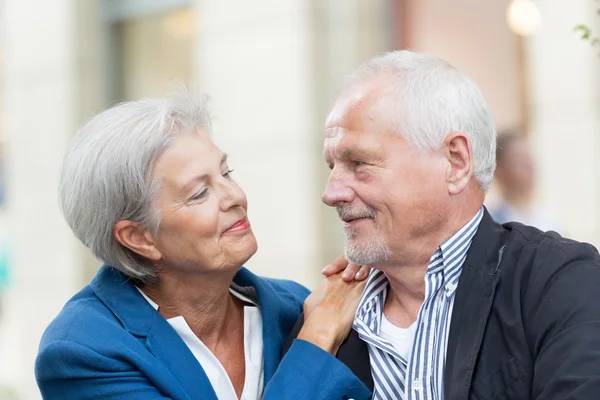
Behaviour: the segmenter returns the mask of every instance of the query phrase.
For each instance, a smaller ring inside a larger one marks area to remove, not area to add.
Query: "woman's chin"
[[[247,237],[235,244],[237,248],[236,248],[232,255],[234,256],[235,260],[235,264],[240,267],[250,260],[252,256],[256,253],[258,249],[258,245],[256,240],[253,234],[249,234]]]

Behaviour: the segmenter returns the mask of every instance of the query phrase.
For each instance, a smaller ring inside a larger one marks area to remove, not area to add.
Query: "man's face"
[[[412,239],[422,239],[436,229],[444,213],[444,203],[448,196],[445,177],[447,165],[441,151],[415,151],[393,128],[391,121],[392,109],[388,107],[391,83],[379,78],[355,86],[338,98],[327,120],[324,147],[324,155],[331,171],[322,199],[328,206],[335,207],[344,224],[346,258],[358,264],[375,265],[411,256],[408,245]]]

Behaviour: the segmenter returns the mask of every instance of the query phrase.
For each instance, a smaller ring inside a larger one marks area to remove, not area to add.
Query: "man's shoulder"
[[[564,237],[553,231],[543,231],[531,226],[513,222],[503,225],[510,231],[504,254],[504,261],[501,265],[502,269],[515,269],[518,275],[526,274],[531,277],[527,281],[531,284],[547,282],[566,268],[585,265],[588,274],[600,274],[600,256],[597,250],[593,245]]]
[[[543,256],[546,254],[558,251],[577,254],[589,257],[594,257],[598,256],[598,251],[593,245],[564,237],[554,231],[543,231],[535,227],[515,222],[504,224],[504,227],[510,230],[509,238],[507,244],[513,247],[520,246],[524,250],[536,250],[537,256]]]

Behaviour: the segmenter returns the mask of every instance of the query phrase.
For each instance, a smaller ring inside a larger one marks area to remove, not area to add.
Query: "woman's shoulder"
[[[292,301],[302,303],[310,293],[308,289],[299,283],[289,280],[265,277],[256,275],[246,268],[242,268],[238,273],[234,279],[234,282],[242,286],[252,286],[256,289],[263,289],[258,291],[258,294],[267,295],[274,295],[280,298],[286,298]]]
[[[103,330],[119,329],[120,325],[118,320],[115,316],[95,294],[89,284],[68,301],[46,329],[42,337],[40,348],[52,342],[59,341],[65,341],[84,342],[90,337],[88,333],[92,332],[96,335]]]
[[[120,317],[97,294],[91,285],[88,285],[67,302],[63,308],[45,330],[40,343],[35,363],[35,372],[38,382],[54,381],[80,374],[84,375],[97,368],[110,368],[114,370],[124,370],[130,367],[127,360],[133,357],[137,357],[146,351],[142,342],[128,331]]]
[[[276,292],[293,296],[299,301],[303,302],[310,293],[310,290],[298,283],[290,280],[271,278],[261,278],[270,284]]]

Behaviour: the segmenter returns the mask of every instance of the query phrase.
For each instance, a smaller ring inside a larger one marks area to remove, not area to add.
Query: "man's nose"
[[[343,171],[334,167],[334,168],[331,172],[322,197],[322,201],[328,206],[333,207],[340,203],[349,203],[353,201],[354,197],[354,192],[348,184],[348,179]]]

